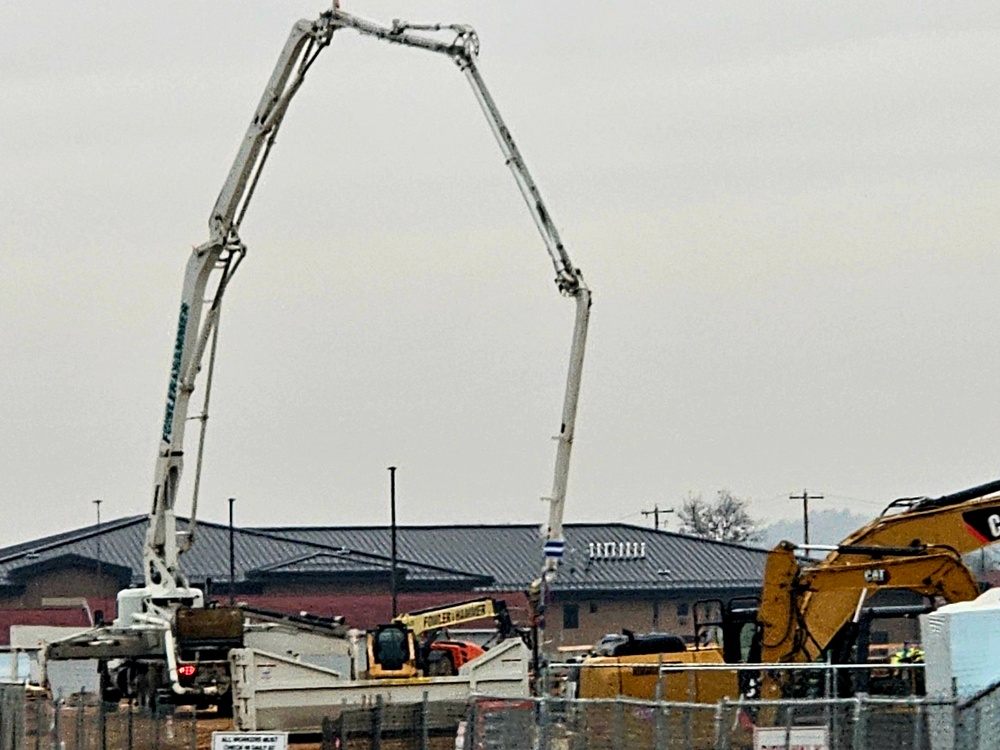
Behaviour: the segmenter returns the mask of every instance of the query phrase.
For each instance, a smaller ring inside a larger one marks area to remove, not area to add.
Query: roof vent
[[[638,560],[646,558],[646,542],[614,541],[607,542],[588,542],[589,560]]]

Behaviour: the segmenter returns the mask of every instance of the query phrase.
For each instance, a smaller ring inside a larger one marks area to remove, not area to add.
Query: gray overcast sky
[[[996,3],[601,2],[344,2],[344,9],[369,18],[472,23],[482,37],[481,68],[595,297],[566,520],[646,522],[638,512],[725,487],[749,499],[761,519],[797,514],[790,492],[823,492],[817,505],[873,513],[894,496],[948,492],[1000,477],[998,247],[1000,8]],[[293,103],[242,232],[251,251],[227,295],[203,483],[202,516],[222,521],[228,496],[238,497],[238,520],[247,524],[370,524],[388,522],[388,464],[399,465],[399,521],[405,523],[543,522],[561,403],[574,306],[556,293],[548,258],[463,77],[447,60],[339,32]],[[147,511],[183,270],[191,246],[207,239],[207,216],[292,23],[326,9],[321,2],[34,2],[0,4],[0,343],[5,361],[0,378],[0,545],[92,522],[97,497],[107,518]]]

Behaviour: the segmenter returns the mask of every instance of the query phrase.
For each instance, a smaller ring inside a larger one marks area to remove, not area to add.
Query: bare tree
[[[690,494],[683,503],[678,515],[681,525],[681,532],[721,541],[734,542],[750,542],[757,541],[762,537],[758,522],[751,517],[747,509],[749,501],[736,496],[728,490],[719,490],[715,501],[706,501],[700,494]]]

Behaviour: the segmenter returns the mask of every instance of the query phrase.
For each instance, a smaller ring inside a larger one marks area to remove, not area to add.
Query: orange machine
[[[446,676],[456,674],[463,665],[485,652],[484,648],[474,643],[447,639],[447,628],[460,624],[483,620],[493,620],[497,626],[497,639],[503,639],[520,634],[513,624],[504,602],[490,597],[421,610],[397,616],[392,622],[378,626],[366,634],[369,678],[410,678],[420,676]]]

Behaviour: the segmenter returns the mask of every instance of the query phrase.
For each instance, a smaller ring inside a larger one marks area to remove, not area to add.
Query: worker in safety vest
[[[924,670],[920,668],[907,668],[902,665],[911,664],[923,664],[925,660],[923,649],[911,646],[903,648],[892,655],[890,662],[895,668],[893,672],[895,680],[899,683],[899,689],[902,694],[909,694],[922,695],[925,691],[925,683]]]

